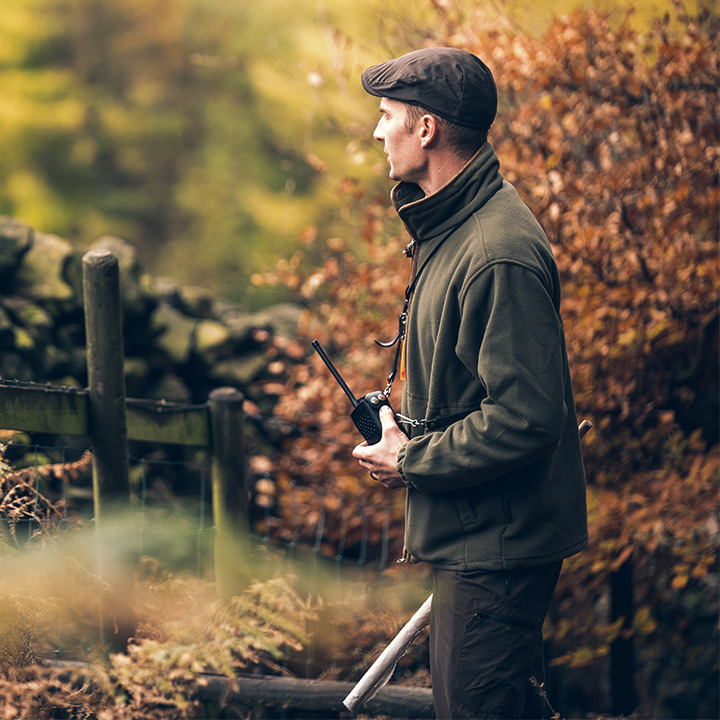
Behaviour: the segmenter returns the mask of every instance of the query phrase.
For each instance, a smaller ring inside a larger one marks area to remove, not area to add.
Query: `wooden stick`
[[[397,663],[417,635],[425,626],[429,624],[432,596],[431,594],[408,622],[395,637],[343,701],[346,708],[352,712],[361,704],[373,698],[381,687],[387,683]]]

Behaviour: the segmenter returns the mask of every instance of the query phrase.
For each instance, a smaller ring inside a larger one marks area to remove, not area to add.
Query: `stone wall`
[[[258,314],[249,314],[236,305],[215,299],[208,291],[153,277],[143,271],[133,245],[116,237],[102,237],[90,247],[108,249],[118,257],[123,306],[125,369],[128,396],[179,402],[204,402],[211,388],[227,385],[239,388],[259,404],[268,401],[262,387],[283,373],[282,343],[276,342],[278,336],[292,337],[297,324],[298,309],[284,304]],[[82,257],[88,248],[75,247],[69,240],[37,231],[14,218],[0,216],[0,378],[83,386],[87,383],[82,296]]]

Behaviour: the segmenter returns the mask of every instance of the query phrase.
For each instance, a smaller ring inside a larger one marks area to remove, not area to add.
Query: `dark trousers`
[[[456,720],[460,718],[544,718],[545,703],[531,683],[531,677],[542,683],[545,677],[543,653],[542,626],[558,579],[562,562],[547,565],[494,572],[484,571],[462,572],[434,570],[430,636],[430,664],[436,717],[441,720]]]

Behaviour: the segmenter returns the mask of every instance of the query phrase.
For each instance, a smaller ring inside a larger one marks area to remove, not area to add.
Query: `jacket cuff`
[[[416,489],[414,485],[411,482],[406,476],[403,471],[403,466],[407,447],[409,443],[406,443],[398,452],[397,459],[396,468],[405,486],[409,488]]]

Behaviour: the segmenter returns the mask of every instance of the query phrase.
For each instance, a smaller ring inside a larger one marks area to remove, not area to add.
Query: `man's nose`
[[[378,123],[375,128],[373,132],[373,138],[378,141],[383,142],[384,142],[384,136],[381,132],[380,127],[380,123]]]

